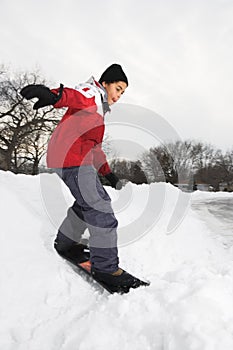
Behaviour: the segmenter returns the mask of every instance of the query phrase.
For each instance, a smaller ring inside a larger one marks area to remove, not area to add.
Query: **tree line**
[[[25,85],[32,84],[40,84],[51,85],[42,78],[40,72],[36,71],[31,73],[13,73],[2,65],[0,68],[0,169],[11,171],[15,173],[38,174],[43,167],[41,161],[46,152],[48,142],[50,135],[61,118],[63,111],[48,107],[37,110],[33,110],[31,101],[27,101],[20,96],[20,91]],[[110,162],[111,168],[119,178],[139,184],[164,181],[176,185],[180,183],[185,183],[194,189],[196,184],[201,183],[210,185],[215,191],[219,190],[222,184],[228,190],[233,190],[233,148],[225,153],[209,144],[193,140],[177,141],[176,142],[163,144],[150,148],[149,150],[138,156],[138,160],[132,161],[121,159],[115,159]],[[107,154],[109,150],[109,145],[106,140]]]
[[[139,160],[135,162],[120,160],[113,162],[113,169],[120,178],[125,178],[125,174],[129,181],[140,183],[165,182],[175,185],[183,184],[187,185],[187,189],[192,190],[197,189],[199,184],[204,184],[209,185],[212,190],[217,191],[223,188],[229,191],[233,191],[233,149],[224,153],[220,150],[209,144],[193,140],[179,141],[167,143],[151,148],[140,156]],[[134,181],[130,178],[134,173]]]

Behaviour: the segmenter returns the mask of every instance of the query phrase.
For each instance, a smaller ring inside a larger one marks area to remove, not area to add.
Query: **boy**
[[[112,187],[118,189],[122,187],[118,178],[112,173],[101,146],[104,133],[104,115],[110,111],[110,106],[118,101],[128,86],[128,80],[121,66],[117,64],[113,64],[103,72],[98,82],[92,76],[86,83],[80,84],[74,89],[64,88],[62,84],[58,89],[50,89],[42,85],[28,85],[21,90],[21,95],[27,99],[37,97],[38,99],[33,108],[37,109],[45,106],[52,105],[56,108],[68,107],[68,109],[54,131],[49,142],[47,157],[47,166],[55,170],[69,188],[75,199],[73,206],[68,209],[67,215],[59,229],[55,242],[55,248],[60,255],[78,263],[85,259],[84,247],[80,242],[83,233],[87,227],[90,234],[89,244],[90,250],[91,271],[95,278],[111,286],[135,288],[140,285],[140,280],[118,267],[119,262],[117,244],[117,222],[111,206],[111,200],[97,176],[97,172],[106,177]]]

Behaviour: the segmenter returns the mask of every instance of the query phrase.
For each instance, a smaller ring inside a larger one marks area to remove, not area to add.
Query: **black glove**
[[[62,95],[63,89],[64,88],[62,84],[60,84],[60,89],[58,94],[51,92],[49,88],[41,84],[34,84],[32,85],[28,85],[23,88],[20,92],[21,95],[28,100],[29,100],[36,97],[38,98],[38,101],[34,104],[33,109],[37,110],[38,109],[46,106],[53,105],[60,99]]]
[[[111,186],[112,187],[118,190],[122,189],[123,185],[122,183],[116,175],[112,173],[108,173],[110,174],[105,175],[105,178],[110,182]]]

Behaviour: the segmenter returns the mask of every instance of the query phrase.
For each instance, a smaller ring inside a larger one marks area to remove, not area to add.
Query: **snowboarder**
[[[38,100],[32,108],[37,109],[50,105],[56,108],[69,107],[54,131],[49,142],[47,156],[47,164],[49,168],[53,168],[69,188],[75,199],[73,206],[68,209],[67,215],[60,227],[55,242],[55,249],[63,257],[78,263],[85,258],[84,245],[80,244],[82,235],[87,227],[90,234],[89,242],[90,250],[91,272],[95,279],[113,286],[139,287],[141,281],[119,267],[119,262],[117,244],[117,229],[118,223],[113,212],[110,198],[100,181],[97,172],[105,177],[115,189],[121,189],[122,185],[116,175],[112,173],[101,146],[104,133],[104,115],[110,111],[110,106],[118,101],[128,86],[128,78],[119,64],[112,64],[103,73],[98,82],[92,77],[85,83],[81,83],[74,89],[65,87],[61,84],[59,88],[50,90],[47,86],[37,84],[24,87],[21,91],[22,96],[29,100],[37,96]]]

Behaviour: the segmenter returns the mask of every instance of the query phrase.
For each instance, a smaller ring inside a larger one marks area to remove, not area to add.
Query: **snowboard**
[[[133,287],[121,286],[122,287],[116,286],[108,285],[105,283],[96,279],[94,275],[92,275],[91,270],[90,253],[88,249],[89,248],[86,248],[84,254],[80,262],[67,258],[63,256],[63,258],[70,262],[75,267],[75,272],[76,272],[83,277],[85,277],[86,281],[98,289],[106,290],[108,293],[113,294],[115,293],[122,294],[128,293],[131,289],[135,289]],[[151,284],[148,282],[143,281],[139,279],[138,278],[139,284],[136,288],[140,287],[141,286],[148,286]]]

